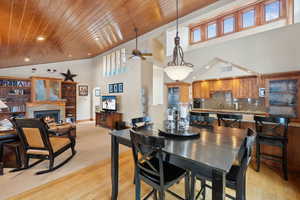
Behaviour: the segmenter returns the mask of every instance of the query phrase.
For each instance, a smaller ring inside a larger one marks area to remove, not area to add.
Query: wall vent
[[[221,72],[228,72],[232,71],[232,66],[223,66],[225,67],[221,67]]]

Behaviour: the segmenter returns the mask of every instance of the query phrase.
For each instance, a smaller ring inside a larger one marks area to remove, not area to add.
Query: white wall
[[[145,61],[143,62],[142,63],[142,88],[144,88],[146,92],[147,101],[148,115],[149,116],[150,116],[153,123],[157,124],[162,123],[164,119],[165,120],[167,105],[166,103],[158,105],[153,105],[153,95],[157,95],[153,93],[153,64],[149,62]],[[167,90],[165,86],[161,86],[165,89],[164,94],[163,98],[164,98],[163,102],[167,102]]]
[[[235,72],[223,73],[219,70],[213,69],[208,70],[204,68],[213,58],[217,57],[242,66],[254,71],[261,73],[269,73],[291,71],[300,70],[300,47],[299,43],[300,27],[300,23],[281,28],[261,33],[238,39],[225,42],[191,51],[185,53],[185,60],[192,63],[195,65],[194,71],[189,78],[190,82],[195,75],[197,80],[232,76],[245,75],[245,73],[239,70],[233,71]],[[214,67],[218,69],[218,66]]]
[[[294,17],[295,23],[299,23],[300,21],[300,0],[294,0]]]
[[[115,95],[120,98],[118,111],[123,113],[123,120],[129,123],[131,118],[139,117],[142,116],[141,101],[140,97],[141,93],[142,84],[141,83],[141,60],[130,60],[125,63],[128,69],[127,73],[122,73],[114,76],[108,77],[103,77],[102,74],[102,56],[98,56],[93,59],[93,68],[94,87],[99,87],[101,91],[101,95]],[[115,94],[109,94],[108,89],[108,85],[113,83],[123,83],[123,87],[124,92]]]
[[[36,65],[30,66],[15,67],[11,68],[0,69],[0,76],[7,76],[22,77],[27,78],[31,76],[51,77],[62,78],[64,77],[59,73],[66,73],[69,68],[72,74],[78,74],[74,79],[77,83],[78,81],[78,85],[89,85],[89,96],[77,96],[77,120],[85,120],[91,118],[91,96],[93,81],[91,80],[92,74],[92,70],[91,59],[85,59],[83,60],[78,60],[62,62],[53,63]],[[46,69],[55,69],[58,71],[54,73],[48,73]],[[35,73],[32,73],[32,67],[37,69]]]

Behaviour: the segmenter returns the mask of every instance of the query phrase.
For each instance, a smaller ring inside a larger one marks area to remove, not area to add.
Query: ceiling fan
[[[138,57],[142,59],[142,60],[146,60],[146,58],[144,57],[148,56],[152,56],[152,53],[143,53],[139,50],[138,49],[138,30],[136,27],[134,30],[136,34],[136,48],[132,51],[131,55],[133,55],[128,59],[131,59],[135,57]]]

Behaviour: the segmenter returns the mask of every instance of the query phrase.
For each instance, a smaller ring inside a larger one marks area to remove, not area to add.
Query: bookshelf
[[[8,77],[0,77],[0,99],[9,107],[6,109],[4,109],[0,111],[0,120],[3,119],[8,118],[12,116],[19,116],[21,117],[25,116],[26,108],[26,102],[30,102],[31,100],[31,80],[29,79],[24,78]]]
[[[62,99],[65,99],[66,101],[66,118],[73,118],[75,123],[76,120],[76,111],[77,113],[76,104],[76,92],[77,84],[76,82],[64,81],[63,81],[61,85],[61,89]]]

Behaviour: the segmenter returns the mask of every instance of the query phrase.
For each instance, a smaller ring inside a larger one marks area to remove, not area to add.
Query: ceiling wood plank
[[[2,50],[0,53],[0,68],[47,63],[86,58],[100,54],[134,38],[135,36],[134,27],[139,28],[139,35],[143,34],[170,22],[176,19],[176,8],[174,0],[67,0],[0,0],[0,43]],[[216,2],[216,0],[180,0],[180,16],[183,16],[191,12]],[[37,41],[38,36],[44,36],[46,41]],[[31,58],[29,62],[24,62],[25,57]]]

